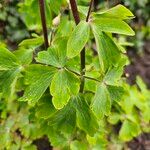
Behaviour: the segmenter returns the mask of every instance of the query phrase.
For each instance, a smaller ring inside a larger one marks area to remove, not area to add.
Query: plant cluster
[[[64,0],[57,1],[55,0],[38,0],[26,0],[18,6],[20,6],[20,11],[28,28],[32,30],[36,29],[38,34],[33,34],[31,39],[23,40],[15,51],[11,52],[5,45],[0,44],[0,104],[0,114],[1,120],[0,131],[2,136],[0,140],[0,148],[5,149],[19,149],[28,150],[37,149],[33,143],[34,140],[44,136],[47,136],[53,146],[62,149],[69,149],[73,150],[80,149],[84,150],[91,149],[96,150],[103,149],[107,149],[109,144],[108,136],[113,145],[115,140],[117,142],[128,141],[140,134],[144,129],[144,132],[149,132],[149,110],[150,100],[148,96],[149,92],[139,78],[138,81],[140,90],[135,86],[131,87],[125,83],[124,78],[122,78],[124,66],[128,64],[128,60],[125,54],[125,50],[113,36],[113,34],[120,34],[133,36],[134,32],[126,22],[134,17],[131,11],[122,5],[118,5],[112,8],[103,11],[91,12],[93,0],[91,0],[89,7],[85,6],[77,5],[75,0],[68,1]],[[122,123],[118,138],[113,133],[113,125],[118,123]],[[43,29],[44,37],[40,36],[41,29]],[[70,8],[69,12],[66,10],[66,6]]]

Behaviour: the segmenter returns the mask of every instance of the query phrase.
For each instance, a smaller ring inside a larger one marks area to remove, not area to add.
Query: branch
[[[49,46],[48,41],[47,27],[46,22],[45,11],[45,7],[44,0],[39,0],[39,5],[40,9],[41,21],[43,30],[45,45],[46,50]]]
[[[89,7],[88,13],[86,18],[86,22],[88,22],[91,11],[94,0],[91,0]]]

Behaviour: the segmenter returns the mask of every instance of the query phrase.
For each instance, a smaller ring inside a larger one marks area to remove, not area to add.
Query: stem
[[[91,0],[89,7],[88,13],[86,18],[86,22],[88,22],[91,11],[94,0]]]
[[[48,41],[47,27],[46,22],[45,11],[45,7],[44,0],[39,0],[39,5],[40,9],[41,21],[43,30],[45,45],[46,50],[49,46]]]
[[[77,7],[76,0],[70,0],[70,3],[73,15],[73,16],[76,24],[77,26],[80,21],[80,19]]]
[[[83,93],[84,87],[85,78],[84,80],[85,70],[85,49],[84,47],[80,54],[81,69],[81,81],[80,88],[80,92]],[[73,15],[76,25],[78,25],[80,21],[80,19],[77,7],[76,0],[70,0],[71,9],[73,14]]]

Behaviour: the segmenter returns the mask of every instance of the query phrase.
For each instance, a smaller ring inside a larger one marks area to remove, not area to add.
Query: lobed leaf
[[[60,68],[65,66],[66,62],[66,52],[67,42],[66,38],[59,38],[57,39],[53,42],[53,46],[49,47],[47,51],[43,51],[38,53],[38,58],[37,56],[36,61],[41,63],[54,66]]]
[[[64,107],[68,102],[71,96],[76,95],[79,91],[79,79],[72,73],[68,71],[62,69],[57,72],[52,80],[52,82],[50,88],[50,93],[52,94],[53,98],[52,100],[54,105],[56,109],[60,109]]]
[[[51,82],[52,78],[54,75],[56,71],[56,69],[55,68],[41,65],[39,65],[35,64],[37,65],[32,65],[27,68],[26,71],[25,77],[26,81],[26,83],[28,83],[29,84],[25,90],[23,97],[22,97],[18,100],[23,101],[28,101],[29,104],[33,104],[33,105],[41,98],[43,94],[49,86]]]

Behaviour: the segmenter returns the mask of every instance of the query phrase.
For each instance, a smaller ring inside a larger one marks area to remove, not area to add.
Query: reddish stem
[[[49,46],[48,42],[48,38],[47,27],[46,22],[45,9],[45,5],[44,0],[39,0],[39,5],[40,9],[41,21],[43,30],[45,45],[46,50]]]

